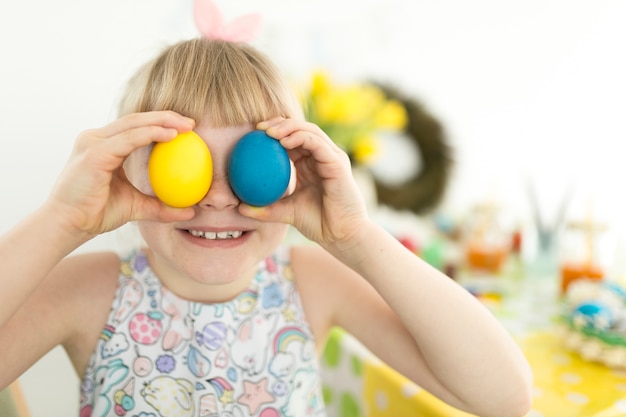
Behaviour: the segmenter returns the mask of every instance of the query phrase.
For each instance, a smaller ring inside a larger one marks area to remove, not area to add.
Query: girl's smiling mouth
[[[240,237],[247,232],[241,230],[223,231],[206,231],[190,229],[186,231],[194,237],[203,238],[209,240],[217,240],[236,239]]]

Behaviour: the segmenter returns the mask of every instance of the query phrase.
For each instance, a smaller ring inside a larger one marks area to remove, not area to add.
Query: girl
[[[363,201],[352,177],[348,157],[316,126],[305,121],[295,98],[268,59],[247,44],[196,38],[172,46],[138,72],[131,82],[121,106],[121,117],[109,125],[80,134],[66,166],[46,202],[0,239],[0,388],[5,387],[54,346],[62,344],[81,378],[81,416],[146,415],[172,416],[325,415],[316,358],[331,326],[341,326],[360,340],[378,357],[447,403],[480,416],[522,416],[530,407],[531,373],[522,353],[490,313],[460,286],[404,248],[397,240],[368,218]],[[213,158],[214,180],[206,196],[191,208],[171,208],[154,197],[147,175],[147,160],[153,143],[170,141],[179,133],[193,130],[207,143]],[[295,169],[294,179],[284,197],[268,207],[256,208],[243,204],[231,190],[226,173],[229,154],[241,136],[254,129],[264,130],[287,150]],[[95,236],[135,220],[147,246],[124,260],[111,252],[66,256]],[[291,225],[316,245],[288,248],[281,245]]]

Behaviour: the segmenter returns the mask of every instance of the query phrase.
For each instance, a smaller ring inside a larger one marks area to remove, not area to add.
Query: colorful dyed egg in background
[[[243,136],[236,144],[229,159],[228,172],[231,187],[237,196],[246,204],[259,207],[271,204],[283,196],[289,184],[291,173],[291,165],[287,152],[276,139],[270,137],[264,131],[256,130]]]
[[[162,142],[155,144],[150,156],[148,164],[148,172],[152,188],[156,196],[162,201],[172,207],[188,207],[197,204],[207,193],[212,182],[213,168],[211,154],[205,142],[194,131],[188,131],[180,134],[170,142]]]

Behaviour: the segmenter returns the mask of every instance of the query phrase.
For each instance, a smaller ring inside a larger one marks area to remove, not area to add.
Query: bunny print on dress
[[[181,299],[162,285],[149,266],[145,254],[139,252],[122,261],[119,283],[109,316],[81,384],[81,417],[175,417],[325,416],[318,365],[313,337],[302,308],[290,267],[288,250],[281,249],[260,264],[250,287],[232,301],[210,305]]]

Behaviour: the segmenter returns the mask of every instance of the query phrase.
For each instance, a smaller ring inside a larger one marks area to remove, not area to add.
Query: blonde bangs
[[[195,39],[179,43],[169,48],[147,66],[141,69],[131,81],[127,92],[120,105],[120,114],[161,110],[171,110],[192,118],[198,122],[207,121],[215,127],[236,126],[250,123],[255,124],[263,120],[278,116],[297,118],[303,118],[302,110],[293,92],[286,84],[272,63],[263,55],[248,45],[203,39]]]

